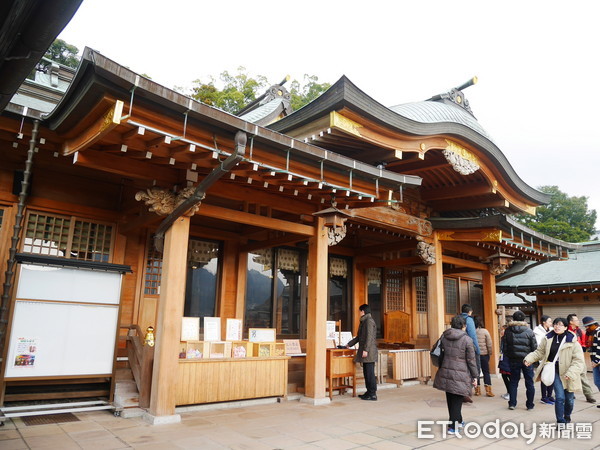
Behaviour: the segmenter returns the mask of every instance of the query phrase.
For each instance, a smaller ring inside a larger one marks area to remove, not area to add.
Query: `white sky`
[[[570,196],[587,196],[589,208],[600,212],[600,145],[595,136],[600,116],[592,94],[600,81],[598,7],[596,1],[512,0],[497,2],[457,0],[367,1],[345,0],[262,1],[132,0],[85,0],[71,22],[59,37],[81,49],[88,45],[113,60],[168,87],[189,88],[195,78],[205,81],[225,70],[235,73],[243,65],[252,76],[264,75],[274,84],[288,74],[301,81],[304,74],[317,75],[320,81],[334,83],[344,74],[367,94],[387,106],[426,99],[460,85],[476,74],[480,82],[464,92],[477,119],[493,138],[523,180],[533,187],[556,185]]]

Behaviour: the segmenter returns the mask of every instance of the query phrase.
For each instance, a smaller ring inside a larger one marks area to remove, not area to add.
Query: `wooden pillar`
[[[368,298],[367,291],[368,287],[367,283],[366,274],[367,269],[361,268],[357,268],[355,263],[354,265],[353,276],[353,297],[351,302],[353,325],[352,329],[354,337],[356,335],[360,321],[359,307],[363,304],[368,303]],[[382,301],[382,309],[381,313],[383,314],[383,298]]]
[[[434,232],[434,239],[431,245],[434,245],[435,258],[436,262],[428,267],[427,291],[428,297],[428,334],[430,342],[430,347],[436,341],[444,330],[444,290],[443,273],[442,250],[441,244],[438,239],[437,232]]]
[[[316,221],[315,235],[309,239],[308,262],[308,291],[306,360],[305,391],[305,396],[315,399],[324,399],[326,395],[326,329],[328,294],[328,249],[327,230],[324,225],[324,219],[320,217]]]
[[[165,235],[162,272],[157,321],[155,332],[155,351],[149,414],[155,417],[175,415],[175,388],[177,384],[179,346],[181,329],[181,319],[183,315],[185,298],[187,254],[189,235],[190,217],[179,217]]]
[[[482,274],[484,320],[487,329],[491,335],[493,352],[490,358],[490,373],[497,373],[497,361],[499,349],[499,336],[498,317],[496,313],[497,306],[496,299],[496,293],[495,276],[488,271],[483,271]]]
[[[247,283],[248,261],[248,252],[239,252],[238,255],[237,274],[237,278],[235,302],[235,313],[234,317],[243,321],[245,317],[245,306]]]

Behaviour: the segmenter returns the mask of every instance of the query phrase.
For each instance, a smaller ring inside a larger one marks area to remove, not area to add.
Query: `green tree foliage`
[[[221,73],[218,80],[212,77],[206,82],[198,79],[193,82],[191,97],[206,104],[225,110],[233,115],[255,100],[271,85],[265,76],[259,75],[253,78],[248,74],[245,68],[240,66],[235,74],[230,74],[227,70]],[[292,109],[296,110],[313,100],[330,87],[330,83],[318,83],[318,77],[305,75],[303,85],[295,79],[291,84],[290,92]],[[216,85],[223,85],[222,90]]]
[[[51,60],[70,67],[76,68],[79,63],[79,56],[78,58],[79,49],[75,46],[67,43],[61,39],[56,39],[45,53],[45,57]]]
[[[233,75],[226,71],[222,72],[219,77],[224,88],[220,89],[215,85],[216,81],[214,77],[210,77],[210,81],[204,82],[199,79],[194,81],[194,85],[192,88],[192,97],[208,105],[222,109],[233,114],[240,110],[248,104],[255,100],[269,84],[265,76],[258,76],[254,79],[248,75],[245,68],[240,65],[237,74]]]
[[[298,110],[318,97],[332,86],[330,83],[318,83],[318,77],[305,74],[304,77],[304,84],[302,85],[296,80],[292,81],[290,90],[291,98],[291,104],[293,111]]]
[[[587,197],[583,196],[579,197],[574,196],[570,197],[556,186],[541,186],[539,190],[551,196],[549,204],[537,208],[536,216],[526,215],[517,216],[518,220],[534,230],[555,238],[574,243],[588,241],[595,232],[595,225],[597,217],[597,210],[588,210]]]

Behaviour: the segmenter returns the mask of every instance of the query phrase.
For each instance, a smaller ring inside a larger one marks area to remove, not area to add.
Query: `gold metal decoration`
[[[149,345],[147,346],[152,347],[155,345],[154,328],[150,326],[146,328],[146,333],[144,339],[143,345]]]
[[[487,233],[483,236],[481,240],[487,242],[501,242],[502,238],[502,231],[500,230],[495,230]]]
[[[334,111],[330,112],[330,127],[339,129],[346,132],[357,136],[361,136],[359,129],[364,127],[362,125]]]
[[[476,155],[475,155],[465,148],[450,140],[446,139],[447,147],[442,152],[446,159],[453,168],[456,171],[463,175],[469,175],[480,169],[480,162]]]

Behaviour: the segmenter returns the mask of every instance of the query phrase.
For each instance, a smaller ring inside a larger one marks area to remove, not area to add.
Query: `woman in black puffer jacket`
[[[472,388],[476,383],[478,372],[473,341],[465,332],[466,325],[465,318],[456,315],[451,322],[451,328],[442,333],[442,344],[444,348],[444,356],[442,364],[435,377],[433,387],[446,392],[450,425],[447,431],[451,434],[455,433],[456,428],[463,425],[462,414],[463,397],[470,396]]]

